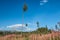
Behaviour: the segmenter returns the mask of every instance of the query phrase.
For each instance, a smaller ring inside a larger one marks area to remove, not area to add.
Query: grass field
[[[43,35],[37,34],[32,34],[25,36],[27,35],[23,36],[25,35],[22,36],[20,33],[19,35],[13,34],[8,35],[4,36],[0,36],[0,40],[60,40],[60,33],[56,32],[57,33],[52,33]]]

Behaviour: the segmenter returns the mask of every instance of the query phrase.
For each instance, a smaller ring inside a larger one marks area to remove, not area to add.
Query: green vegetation
[[[0,36],[2,36],[12,34],[21,34],[21,33],[25,36],[29,35],[30,34],[47,34],[52,32],[52,30],[50,29],[48,29],[47,25],[44,27],[40,27],[38,20],[36,23],[38,29],[34,31],[28,32],[24,32],[12,31],[1,31],[0,29]],[[60,22],[58,22],[59,26],[57,25],[55,25],[55,28],[57,31],[60,26]],[[28,24],[26,24],[26,27],[28,27]]]
[[[40,28],[39,28],[35,31],[30,32],[30,33],[41,34],[46,34],[51,33],[51,30],[47,28],[43,27],[42,27]]]
[[[50,31],[47,27],[40,27],[42,28],[38,28],[37,30],[30,32],[22,32],[22,34],[26,36],[27,35],[32,34],[30,33],[34,34],[32,33],[36,34],[39,33],[40,34],[44,34],[51,33],[51,29]],[[12,34],[21,34],[21,32],[13,31],[15,32],[7,31],[0,31],[0,36]]]

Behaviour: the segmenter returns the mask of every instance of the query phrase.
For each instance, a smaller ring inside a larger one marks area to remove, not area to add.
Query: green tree
[[[48,33],[48,28],[46,24],[46,33]]]
[[[59,28],[60,26],[60,22],[58,22]]]
[[[26,28],[28,25],[29,24],[26,24]]]
[[[58,28],[58,26],[56,24],[55,27],[56,31]]]
[[[23,9],[24,12],[27,11],[28,8],[27,7],[26,0],[24,0],[24,4]]]
[[[39,27],[39,22],[37,20],[37,24],[36,22],[38,29]]]
[[[60,31],[60,22],[56,23],[59,25],[58,31]]]
[[[26,0],[24,0],[23,10],[22,17],[22,30],[23,30],[24,18],[24,12],[28,11],[27,10]],[[23,36],[22,32],[21,33]],[[27,25],[26,24],[26,26],[27,26]]]

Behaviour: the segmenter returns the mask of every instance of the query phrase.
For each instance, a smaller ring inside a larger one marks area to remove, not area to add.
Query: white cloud
[[[43,5],[49,1],[47,0],[42,0],[41,2],[40,0],[40,5]]]
[[[23,24],[17,24],[13,25],[7,26],[7,28],[16,28],[21,27],[25,27],[25,25]]]
[[[27,31],[30,31],[31,29],[27,27],[25,27]]]
[[[13,30],[19,31],[23,30],[26,31],[30,31],[31,29],[30,28],[25,26],[25,24],[21,25],[23,24],[14,24],[16,25],[11,25],[6,27],[9,28]],[[22,30],[22,28],[23,28],[23,29]]]
[[[49,1],[47,0],[43,0],[44,3],[47,3]]]
[[[40,3],[40,5],[44,5],[44,3]]]
[[[1,31],[3,29],[1,28],[0,28]]]

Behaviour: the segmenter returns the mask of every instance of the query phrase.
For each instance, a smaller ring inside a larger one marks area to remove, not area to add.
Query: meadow
[[[4,32],[0,31],[0,40],[60,40],[60,32],[58,31],[53,31],[45,27],[40,27],[42,28],[38,28],[37,30],[29,32],[21,32],[13,31],[15,32],[7,31],[2,31]]]

